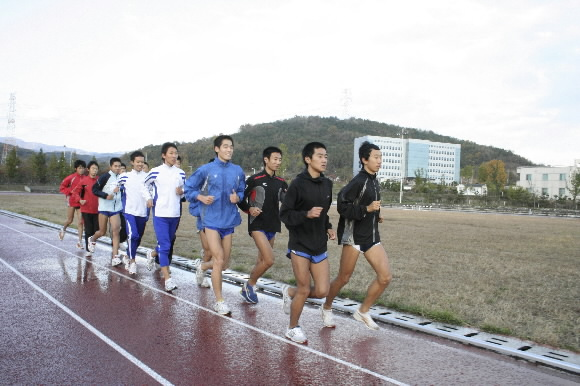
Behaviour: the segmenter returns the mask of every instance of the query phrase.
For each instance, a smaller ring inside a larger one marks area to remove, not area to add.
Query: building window
[[[565,188],[559,188],[559,196],[562,197],[565,195]]]
[[[542,174],[542,180],[544,181],[548,181],[548,174]]]
[[[542,188],[542,195],[544,196],[548,196],[548,188]]]
[[[532,179],[532,175],[530,174],[526,174],[526,179],[527,181],[531,181]]]
[[[566,179],[566,174],[562,173],[561,172],[559,179],[561,181],[565,181]]]

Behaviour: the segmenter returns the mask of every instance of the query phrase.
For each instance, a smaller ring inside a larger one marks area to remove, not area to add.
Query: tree
[[[575,170],[571,175],[571,183],[570,181],[571,187],[568,189],[571,193],[574,202],[576,202],[576,198],[580,195],[580,169]]]
[[[16,178],[18,172],[18,168],[21,162],[17,155],[16,148],[17,147],[12,147],[12,148],[8,155],[7,154],[6,163],[6,172],[9,180],[12,181]]]
[[[69,175],[69,166],[64,152],[62,152],[60,157],[58,160],[58,177],[61,182],[65,177]]]
[[[462,183],[471,183],[473,182],[474,172],[474,168],[472,165],[468,165],[461,169],[460,174],[463,179]]]
[[[505,165],[503,161],[499,160],[492,160],[481,164],[479,168],[479,178],[480,182],[487,184],[489,188],[497,193],[500,192],[505,185],[507,180],[507,174],[505,170]]]
[[[47,175],[48,173],[46,156],[41,147],[39,152],[32,157],[33,176],[34,175],[38,181],[38,182],[43,184],[47,182]]]

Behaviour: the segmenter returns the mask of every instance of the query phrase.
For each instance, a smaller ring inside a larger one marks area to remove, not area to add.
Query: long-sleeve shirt
[[[92,188],[93,194],[99,197],[99,205],[98,210],[101,212],[118,212],[122,210],[122,203],[120,191],[114,192],[114,189],[118,187],[118,175],[110,171],[100,176]],[[110,200],[106,199],[110,194],[114,197]]]
[[[68,201],[69,205],[77,208],[80,204],[78,200],[78,194],[81,188],[81,183],[80,183],[82,175],[81,175],[76,172],[71,174],[64,179],[63,180],[60,185],[59,191],[67,196]]]
[[[140,217],[147,217],[147,200],[148,196],[145,191],[147,189],[144,184],[148,173],[133,170],[132,171],[120,174],[119,183],[122,190],[123,209],[124,213]]]
[[[380,188],[375,175],[367,173],[363,168],[339,193],[337,200],[337,209],[340,215],[339,223],[337,231],[339,244],[358,245],[370,244],[380,242],[380,238],[378,228],[379,212],[374,212],[368,213],[366,207],[374,201],[380,200]]]
[[[173,218],[181,216],[181,198],[184,196],[176,194],[176,188],[184,186],[185,180],[185,174],[183,170],[175,166],[170,166],[165,163],[152,169],[145,178],[143,194],[145,199],[153,199],[153,216],[158,217],[168,217]],[[150,186],[152,189],[152,194],[150,191]]]
[[[81,212],[83,213],[98,214],[98,197],[94,195],[92,191],[92,186],[97,182],[97,177],[93,178],[88,175],[82,175],[80,182],[81,188],[76,190],[76,192],[72,194],[73,199],[79,202]],[[86,202],[84,204],[80,204],[80,200],[84,200]]]
[[[329,209],[332,202],[332,181],[322,175],[314,179],[306,170],[292,181],[284,198],[280,210],[280,217],[289,231],[288,249],[307,253],[311,255],[319,255],[327,251],[327,243],[328,239],[327,230],[332,228],[328,214]],[[320,217],[314,218],[307,218],[307,212],[314,207],[323,207]]]
[[[214,196],[214,200],[212,204],[206,205],[201,202],[198,203],[200,216],[203,226],[224,229],[233,228],[241,224],[241,217],[236,204],[232,204],[230,200],[230,194],[236,193],[239,201],[243,200],[245,185],[245,176],[240,166],[229,162],[222,162],[217,156],[213,162],[205,164],[196,170],[185,183],[185,195],[187,200],[192,203],[196,201],[199,194],[204,195]]]

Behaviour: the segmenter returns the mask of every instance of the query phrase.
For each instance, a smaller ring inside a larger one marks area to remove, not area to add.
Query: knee
[[[315,287],[313,296],[316,298],[323,298],[327,297],[329,290],[329,286],[327,285],[323,285],[325,286],[319,286]]]
[[[389,285],[392,279],[392,275],[390,272],[386,272],[388,273],[382,274],[377,276],[377,280],[380,285],[386,287]]]
[[[339,273],[339,274],[336,279],[336,280],[341,287],[342,287],[347,284],[350,280],[352,273],[352,272],[350,273]]]
[[[272,267],[274,262],[273,259],[269,259],[267,258],[263,260],[263,264],[266,269],[268,269]]]

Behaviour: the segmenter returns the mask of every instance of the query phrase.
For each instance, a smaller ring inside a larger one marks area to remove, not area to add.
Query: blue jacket
[[[185,198],[193,205],[190,205],[190,213],[195,214],[195,209],[199,209],[199,215],[202,221],[203,227],[208,227],[224,229],[233,228],[241,224],[241,217],[236,204],[232,204],[229,197],[233,190],[237,194],[240,201],[243,199],[245,187],[245,176],[240,166],[229,162],[222,162],[217,156],[213,162],[204,165],[197,169],[187,180],[185,184]],[[214,202],[210,205],[206,205],[197,200],[198,194],[214,196]]]

